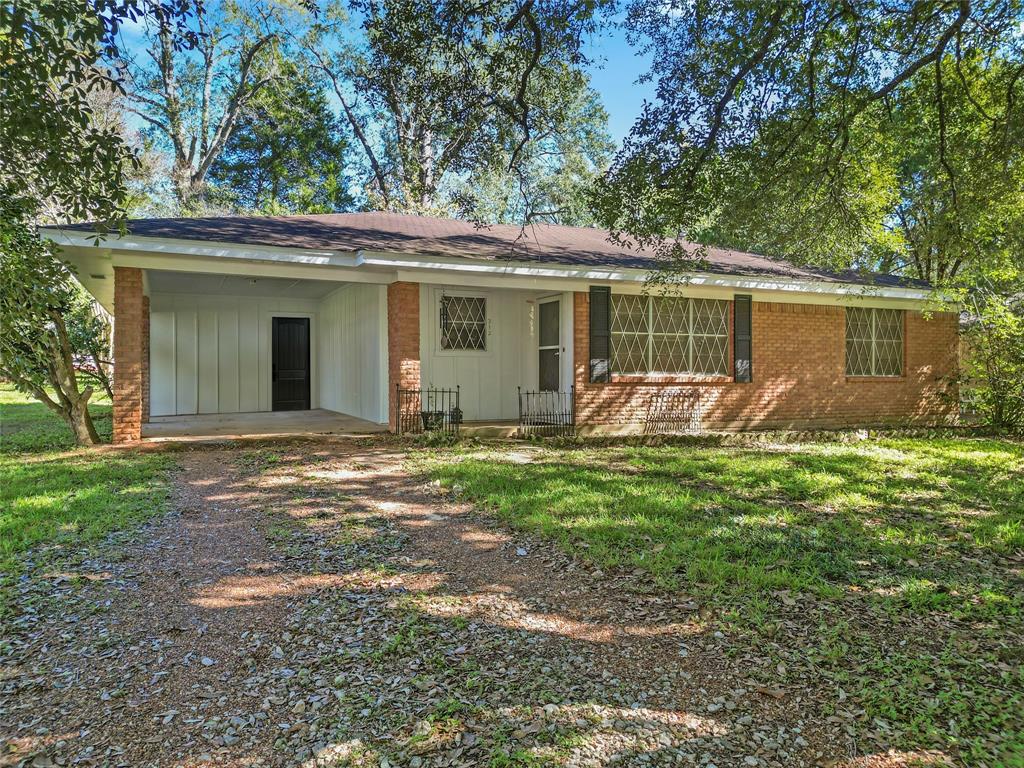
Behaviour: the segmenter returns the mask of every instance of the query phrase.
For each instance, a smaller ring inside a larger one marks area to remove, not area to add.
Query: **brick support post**
[[[144,364],[144,327],[148,325],[148,315],[143,289],[142,271],[137,268],[114,267],[114,327],[113,442],[118,443],[132,442],[141,439],[141,426],[143,419]]]
[[[143,296],[142,338],[142,423],[148,423],[150,418],[150,300],[149,296]]]
[[[396,413],[396,387],[416,389],[420,387],[420,287],[418,283],[396,282],[388,285],[387,295],[388,351],[389,388],[389,427],[392,432],[397,430]]]

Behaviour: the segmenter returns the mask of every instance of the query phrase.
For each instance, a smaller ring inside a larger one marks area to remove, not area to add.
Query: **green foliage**
[[[659,96],[642,114],[595,199],[601,220],[629,237],[660,246],[665,235],[744,246],[835,269],[861,267],[923,278],[944,285],[1012,261],[1020,265],[1024,194],[1020,168],[1024,153],[1019,105],[1024,89],[1019,76],[1022,53],[1017,32],[1024,17],[1020,2],[918,3],[895,7],[877,0],[850,5],[839,0],[817,0],[807,3],[698,0],[676,6],[670,15],[660,4],[632,3],[627,25],[653,56]]]
[[[352,202],[347,190],[344,165],[347,142],[319,84],[314,81],[307,70],[292,62],[282,61],[275,65],[281,76],[254,95],[240,117],[222,153],[210,168],[210,182],[221,189],[231,204],[244,210],[274,215],[335,212],[349,207]]]
[[[712,225],[699,237],[743,245],[836,269],[860,268],[923,279],[943,288],[977,284],[978,280],[1024,274],[1024,174],[1024,143],[1007,138],[1005,118],[999,116],[1012,67],[1006,62],[959,61],[951,56],[909,81],[891,103],[867,108],[847,130],[849,165],[843,172],[843,184],[832,189],[836,196],[821,195],[814,181],[819,159],[814,155],[773,158],[774,149],[795,126],[784,120],[764,125],[761,135],[748,147],[735,149],[722,160],[734,177],[721,188],[721,207]],[[936,73],[942,77],[942,104],[935,101]],[[942,121],[944,128],[939,134],[921,128]]]
[[[603,111],[592,108],[594,98],[582,68],[586,61],[580,50],[581,37],[596,30],[597,16],[606,3],[584,4],[499,2],[482,4],[461,0],[434,3],[406,0],[382,4],[360,0],[351,4],[364,29],[361,42],[348,45],[347,17],[336,12],[327,12],[306,40],[306,52],[331,86],[356,139],[361,156],[367,205],[373,209],[475,215],[475,181],[493,177],[491,187],[520,191],[522,202],[517,206],[500,201],[492,206],[502,215],[513,211],[527,216],[561,193],[554,189],[542,190],[537,182],[537,173],[562,167],[576,171],[573,153],[583,154],[592,168],[604,163],[593,137],[603,131]]]
[[[173,28],[189,10],[190,0],[41,0],[0,4],[0,148],[0,195],[18,197],[51,198],[72,217],[116,218],[126,201],[125,175],[134,160],[117,129],[95,123],[89,95],[101,91],[115,91],[120,87],[115,74],[105,69],[102,60],[118,54],[120,24],[148,13],[160,14]]]
[[[547,138],[530,142],[523,148],[519,162],[510,174],[510,158],[505,152],[488,168],[482,170],[473,178],[471,191],[461,184],[452,193],[452,200],[481,221],[513,224],[536,220],[572,226],[595,226],[596,222],[590,207],[590,191],[609,163],[614,146],[607,134],[607,114],[597,95],[578,72],[566,71],[566,83],[558,88],[562,101],[563,116],[559,119],[565,127]]]
[[[109,315],[85,290],[78,282],[74,281],[71,286],[72,294],[70,304],[64,315],[69,343],[73,352],[74,367],[80,380],[105,393],[108,398],[113,398],[111,379],[112,371],[112,341],[113,331]]]
[[[1024,302],[1020,299],[1003,300],[997,296],[991,296],[979,306],[964,335],[964,366],[962,387],[966,390],[965,398],[983,422],[994,428],[1024,434]]]
[[[1009,441],[956,439],[902,439],[750,449],[717,448],[709,445],[547,449],[534,452],[526,464],[503,448],[461,450],[427,457],[425,471],[466,498],[478,501],[510,525],[556,540],[578,557],[615,572],[616,583],[630,584],[629,573],[646,572],[658,586],[693,596],[706,616],[730,623],[730,646],[751,660],[765,659],[763,684],[776,687],[788,673],[823,690],[844,689],[865,711],[849,718],[858,742],[873,741],[885,748],[939,748],[967,765],[1014,765],[1024,746],[1024,682],[1019,639],[1024,631],[1024,599],[1015,561],[1024,547],[1024,445]],[[754,680],[762,676],[755,663],[748,669]]]
[[[69,268],[55,257],[52,245],[42,242],[31,225],[45,208],[58,218],[92,218],[111,223],[122,217],[130,201],[128,184],[140,163],[123,138],[123,122],[103,120],[104,107],[120,90],[119,72],[106,69],[103,62],[120,56],[120,25],[146,17],[160,18],[166,30],[179,30],[192,7],[191,0],[42,0],[0,5],[0,175],[0,369],[0,373],[23,391],[37,397],[71,426],[80,444],[99,441],[87,405],[92,389],[79,387],[76,366],[84,353],[97,361],[103,329],[86,317]],[[104,371],[96,370],[92,378],[109,390]],[[180,46],[192,45],[196,38],[186,32],[179,37]]]
[[[109,339],[109,329],[104,322],[92,316],[91,306],[77,286],[69,266],[57,258],[53,244],[40,238],[34,227],[26,223],[26,212],[15,201],[0,199],[0,328],[0,375],[23,392],[39,399],[71,426],[81,444],[99,441],[86,404],[94,391],[79,384],[79,365],[90,360],[96,366],[105,360],[104,349]],[[87,370],[86,376],[109,391],[109,380],[104,369]]]
[[[37,554],[37,559],[55,554],[62,546],[71,552],[82,552],[84,547],[111,532],[147,518],[163,509],[166,496],[165,476],[171,462],[167,454],[151,452],[109,454],[68,450],[76,443],[74,433],[41,404],[30,400],[6,384],[0,384],[0,575],[0,615],[8,609],[8,590],[23,571],[23,558],[29,550],[45,544],[48,554]],[[105,436],[110,432],[109,405],[93,405],[93,414]]]
[[[272,0],[253,0],[242,5],[232,0],[213,0],[196,4],[185,19],[151,12],[140,29],[142,40],[135,50],[117,50],[112,58],[124,75],[129,106],[146,124],[150,139],[170,154],[170,184],[182,213],[193,215],[207,210],[207,180],[212,166],[219,158],[242,116],[264,89],[286,76],[277,64],[289,59],[293,33],[300,33],[308,18],[308,3],[279,3]]]

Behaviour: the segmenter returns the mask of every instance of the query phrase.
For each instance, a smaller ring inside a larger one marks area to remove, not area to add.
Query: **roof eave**
[[[513,260],[477,259],[371,250],[327,250],[239,244],[230,242],[122,235],[99,236],[56,227],[42,227],[39,232],[59,245],[83,248],[96,248],[167,256],[173,255],[258,262],[271,262],[337,268],[341,271],[365,267],[396,272],[401,280],[402,273],[439,271],[464,275],[497,276],[582,282],[642,284],[649,280],[652,270],[609,266],[584,266],[549,262],[543,264]],[[929,288],[888,286],[872,284],[818,280],[799,277],[701,272],[693,272],[680,277],[679,285],[788,294],[802,293],[822,296],[883,298],[919,302],[952,302],[951,298]]]

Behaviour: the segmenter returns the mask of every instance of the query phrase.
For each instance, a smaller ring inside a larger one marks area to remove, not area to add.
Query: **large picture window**
[[[904,325],[904,310],[868,308],[846,308],[846,376],[874,376],[897,377],[903,375]]]
[[[462,350],[481,351],[486,349],[486,299],[482,297],[458,296],[442,296],[440,303],[440,345],[442,350]]]
[[[729,374],[728,353],[729,322],[728,317],[729,301],[613,294],[611,312],[611,371],[620,374],[678,374],[725,375]]]

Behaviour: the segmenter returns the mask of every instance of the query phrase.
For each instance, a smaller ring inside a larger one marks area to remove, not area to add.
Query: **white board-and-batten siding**
[[[387,422],[387,349],[386,286],[370,284],[345,284],[321,299],[304,299],[223,295],[154,293],[151,297],[150,334],[150,391],[152,416],[271,411],[272,317],[308,317],[310,326],[311,407],[329,409],[378,423]]]
[[[310,317],[311,333],[315,333],[317,304],[316,300],[177,294],[152,294],[150,311],[150,403],[152,416],[270,411],[271,407],[271,323],[274,316]],[[311,348],[311,385],[313,406],[317,407],[317,374],[315,348]]]
[[[567,390],[572,378],[572,293],[555,294],[514,290],[483,289],[461,286],[436,286],[423,284],[420,295],[421,317],[421,379],[424,387],[460,388],[460,406],[467,421],[490,420],[515,420],[518,416],[518,389],[535,390],[538,385],[537,309],[539,302],[554,298],[561,299],[561,385]],[[440,340],[440,306],[443,295],[479,296],[486,299],[486,349],[469,351],[442,350]]]
[[[321,376],[320,407],[380,423],[388,422],[388,400],[387,289],[385,285],[365,284],[351,284],[341,287],[321,300],[318,314],[319,330],[315,341],[318,345]]]

